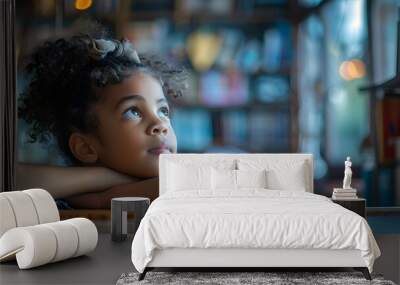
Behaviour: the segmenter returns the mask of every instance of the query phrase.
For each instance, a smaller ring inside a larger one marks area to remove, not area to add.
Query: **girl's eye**
[[[161,107],[160,109],[160,113],[162,117],[169,117],[170,113],[169,112],[169,108],[167,107]]]
[[[130,119],[135,120],[142,117],[140,112],[137,107],[132,107],[130,108],[126,111],[123,113],[123,117],[127,119]]]

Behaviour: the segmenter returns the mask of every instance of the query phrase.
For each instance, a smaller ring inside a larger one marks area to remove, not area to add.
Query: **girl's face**
[[[158,167],[159,153],[176,153],[177,143],[175,134],[171,126],[169,106],[165,97],[160,83],[150,75],[143,73],[136,73],[118,84],[107,86],[99,92],[101,99],[94,107],[94,111],[98,119],[98,127],[95,133],[95,146],[98,156],[98,163],[115,170],[132,176],[145,178],[158,176]]]

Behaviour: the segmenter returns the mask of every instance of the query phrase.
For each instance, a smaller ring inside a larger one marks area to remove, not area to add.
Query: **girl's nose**
[[[161,134],[166,135],[168,131],[168,129],[165,123],[160,120],[157,120],[159,121],[155,123],[150,126],[150,130],[149,131],[150,135],[159,135]]]

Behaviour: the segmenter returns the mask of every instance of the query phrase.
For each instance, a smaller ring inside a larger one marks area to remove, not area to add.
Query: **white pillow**
[[[231,190],[229,191],[237,190],[241,188],[267,188],[266,174],[265,170],[256,171],[258,170],[237,170],[221,169],[217,169],[213,168],[211,172],[212,174],[212,186],[213,190]]]
[[[272,169],[269,169],[267,173],[268,187],[270,189],[282,190],[301,191],[306,191],[307,187],[306,165],[304,161],[292,163],[279,165],[278,165]]]
[[[268,161],[262,160],[240,159],[238,162],[238,168],[241,170],[255,170],[266,169],[266,175],[267,187],[268,189],[279,190],[304,191],[309,188],[308,173],[307,174],[308,167],[306,162],[302,160],[273,160]]]
[[[223,189],[226,190],[236,190],[236,170],[226,169],[220,169],[212,168],[212,172],[211,170],[212,176],[212,189],[215,190]]]
[[[237,188],[267,188],[267,172],[264,168],[263,170],[235,170],[236,174]]]
[[[211,167],[205,166],[206,167],[196,166],[188,166],[172,163],[167,166],[169,167],[168,171],[167,186],[167,191],[173,191],[198,190],[211,190]]]

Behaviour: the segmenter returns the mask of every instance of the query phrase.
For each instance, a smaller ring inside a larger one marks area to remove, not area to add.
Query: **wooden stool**
[[[127,215],[128,212],[134,212],[134,229],[133,234],[135,234],[139,226],[141,220],[145,214],[150,204],[150,199],[142,197],[120,197],[118,198],[113,198],[111,202],[111,236],[113,241],[124,241],[127,237],[128,232]]]

